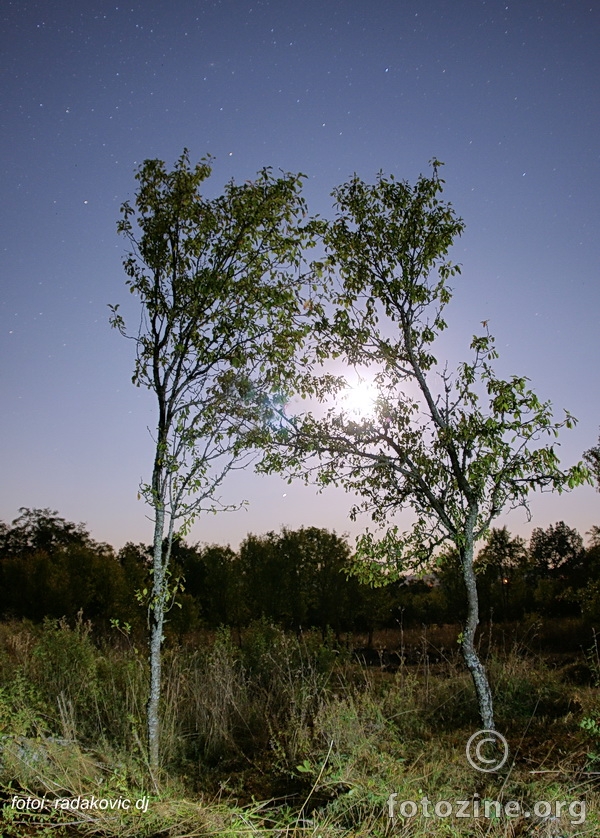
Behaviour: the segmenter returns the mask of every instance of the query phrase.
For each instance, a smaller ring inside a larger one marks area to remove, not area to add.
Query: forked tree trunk
[[[479,609],[476,579],[473,565],[474,549],[472,527],[468,527],[465,543],[460,550],[461,567],[467,595],[467,618],[463,633],[461,646],[463,657],[473,679],[477,697],[479,710],[483,728],[489,730],[495,730],[492,695],[485,668],[481,662],[475,648],[475,635],[479,620]]]

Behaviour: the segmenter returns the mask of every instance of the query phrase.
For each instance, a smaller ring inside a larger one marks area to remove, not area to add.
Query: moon
[[[374,383],[364,379],[359,379],[354,383],[349,383],[342,397],[345,410],[349,414],[356,418],[362,419],[367,417],[373,413],[377,396],[377,391]]]

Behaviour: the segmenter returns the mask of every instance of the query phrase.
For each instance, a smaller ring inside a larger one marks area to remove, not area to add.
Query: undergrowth
[[[165,649],[161,776],[150,781],[144,739],[144,704],[147,675],[146,651],[117,633],[112,639],[94,639],[92,627],[80,618],[74,626],[60,620],[37,627],[25,623],[0,625],[0,790],[3,806],[2,836],[80,834],[104,836],[315,836],[504,836],[591,836],[600,834],[596,787],[600,745],[599,655],[593,648],[584,663],[590,673],[591,683],[572,683],[568,667],[555,666],[523,645],[487,651],[487,665],[495,696],[497,724],[510,745],[510,758],[500,771],[487,774],[474,770],[465,758],[466,741],[479,726],[471,679],[454,651],[435,655],[426,641],[392,666],[365,667],[356,661],[347,645],[287,634],[263,622],[253,625],[237,643],[226,629],[199,644],[191,640]],[[461,819],[452,815],[425,816],[422,801],[475,802],[515,801],[532,815]],[[564,802],[562,816],[535,811],[535,801]]]

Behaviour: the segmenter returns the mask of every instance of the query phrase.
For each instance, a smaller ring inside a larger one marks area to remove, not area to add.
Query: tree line
[[[407,574],[385,586],[375,588],[352,574],[356,558],[346,539],[322,528],[307,527],[246,537],[237,551],[228,546],[191,544],[178,537],[173,543],[172,568],[175,596],[167,615],[166,634],[176,637],[191,631],[227,626],[239,631],[262,618],[291,631],[318,630],[324,635],[352,632],[371,634],[378,628],[463,621],[468,607],[457,552],[443,551],[421,575]],[[118,551],[93,539],[84,525],[68,522],[50,509],[23,509],[10,525],[0,523],[0,620],[25,618],[37,623],[47,618],[75,618],[79,611],[101,632],[118,625],[142,635],[146,629],[152,549],[150,545],[128,543]],[[600,619],[600,527],[591,528],[587,545],[579,532],[561,521],[552,526],[534,529],[528,542],[504,528],[491,530],[475,560],[482,618],[497,622],[519,620],[530,613],[546,616],[582,616],[591,623]]]

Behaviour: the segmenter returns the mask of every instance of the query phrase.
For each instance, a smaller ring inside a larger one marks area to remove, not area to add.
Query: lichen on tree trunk
[[[164,614],[164,593],[165,571],[163,552],[163,540],[165,521],[164,504],[155,501],[155,518],[153,556],[153,585],[149,607],[150,641],[149,657],[150,669],[150,684],[147,707],[147,730],[149,766],[153,772],[158,769],[159,763],[160,721],[159,712],[161,684],[162,640],[163,636]]]
[[[474,540],[472,528],[469,523],[465,536],[465,540],[460,550],[460,558],[462,574],[467,596],[467,617],[461,641],[461,647],[463,658],[473,680],[477,697],[479,711],[483,727],[488,730],[495,730],[492,695],[486,671],[475,649],[475,636],[479,621],[479,609],[477,585],[474,569]]]

